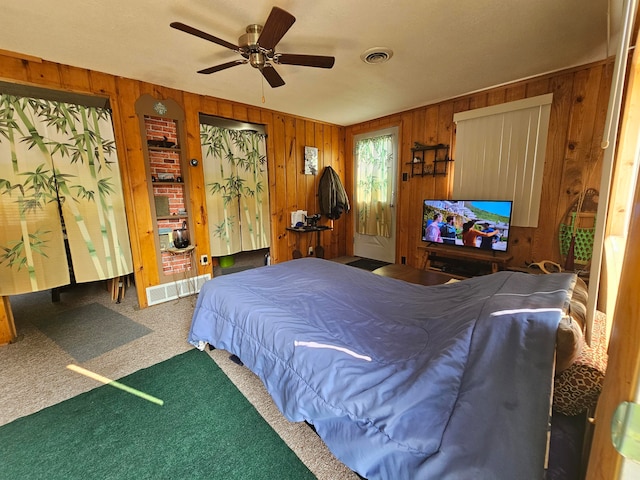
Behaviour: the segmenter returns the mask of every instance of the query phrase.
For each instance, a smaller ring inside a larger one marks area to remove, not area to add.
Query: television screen
[[[421,238],[424,242],[439,243],[446,245],[501,251],[507,251],[508,245],[512,206],[512,201],[472,200],[439,200],[425,199],[423,203]]]

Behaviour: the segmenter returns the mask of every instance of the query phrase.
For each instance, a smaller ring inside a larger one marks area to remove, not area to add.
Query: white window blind
[[[552,93],[494,106],[454,114],[454,120],[457,125],[455,171],[453,189],[453,199],[513,200],[512,226],[534,227],[538,225],[539,209],[548,126],[552,99]]]

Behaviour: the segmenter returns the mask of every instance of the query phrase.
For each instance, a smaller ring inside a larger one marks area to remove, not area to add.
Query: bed
[[[570,274],[533,275],[517,272],[501,272],[445,285],[429,286],[416,285],[341,264],[309,257],[215,278],[205,283],[199,294],[188,339],[190,343],[203,350],[206,345],[229,351],[260,377],[281,412],[288,420],[309,422],[336,457],[364,478],[423,479],[540,479],[544,478],[549,439],[549,424],[558,325],[567,315],[577,276]]]

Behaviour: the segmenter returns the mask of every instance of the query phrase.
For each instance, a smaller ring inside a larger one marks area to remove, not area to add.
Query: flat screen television
[[[508,249],[512,207],[512,201],[478,200],[448,200],[427,199],[423,200],[422,218],[422,228],[421,237],[423,242],[438,243],[465,248],[474,248],[506,252]]]

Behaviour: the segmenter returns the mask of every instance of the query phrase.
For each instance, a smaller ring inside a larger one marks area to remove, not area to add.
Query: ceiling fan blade
[[[279,87],[285,85],[285,83],[281,76],[278,73],[272,66],[267,64],[261,70],[262,75],[267,81],[273,89],[274,88]]]
[[[274,57],[274,61],[279,64],[283,64],[314,67],[323,68],[332,68],[335,62],[335,58],[330,56],[304,55],[298,54],[278,54]]]
[[[296,20],[294,16],[279,7],[273,7],[258,39],[258,44],[263,48],[267,50],[273,50],[277,44],[291,27]]]
[[[196,73],[209,74],[223,70],[237,65],[242,65],[248,62],[245,60],[236,60],[229,62],[215,66],[200,70]]]
[[[207,33],[190,26],[184,24],[180,22],[173,22],[169,24],[171,27],[184,32],[198,37],[212,42],[235,51],[240,51],[238,46]]]

